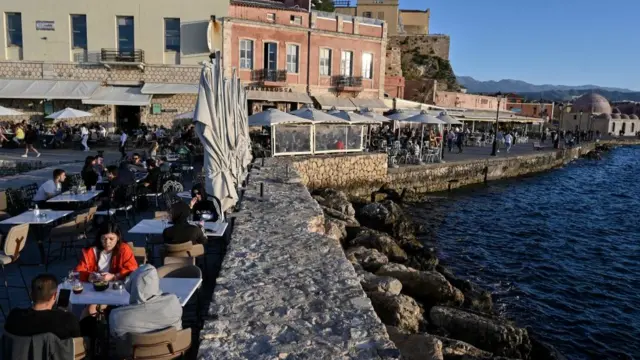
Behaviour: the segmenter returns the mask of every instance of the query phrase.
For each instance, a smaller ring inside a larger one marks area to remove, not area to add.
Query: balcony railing
[[[362,88],[362,77],[345,76],[339,75],[341,76],[334,76],[332,79],[332,85],[338,89],[347,89]]]
[[[252,81],[259,82],[281,82],[286,83],[287,79],[287,75],[286,70],[277,70],[259,69],[257,70],[253,70],[251,76]]]
[[[102,48],[100,55],[100,60],[103,62],[111,62],[134,63],[144,63],[144,51],[140,49],[129,50],[113,49],[106,49]]]

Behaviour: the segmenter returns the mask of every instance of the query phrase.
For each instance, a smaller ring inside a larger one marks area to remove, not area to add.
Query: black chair
[[[21,190],[17,189],[7,189],[6,191],[8,203],[8,212],[13,216],[20,214],[28,209],[28,205],[25,203],[24,194]]]
[[[22,197],[25,204],[27,208],[29,208],[33,206],[33,198],[36,194],[38,190],[38,185],[35,183],[31,183],[33,184],[26,185],[22,187],[19,189],[22,193]]]
[[[133,220],[135,225],[135,206],[138,196],[136,183],[125,186],[120,186],[114,190],[116,193],[116,197],[122,201],[114,204],[110,202],[107,210],[96,211],[95,215],[102,216],[106,216],[111,220],[118,223],[122,223],[126,222],[131,228]]]
[[[152,197],[155,199],[155,203],[156,209],[159,209],[159,198],[163,196],[164,190],[163,188],[165,183],[171,178],[171,174],[167,173],[161,173],[156,184],[155,188],[151,189],[148,190],[150,191],[144,195],[148,197]]]
[[[163,194],[163,198],[166,210],[170,210],[173,205],[177,203],[182,202],[183,200],[177,196],[175,192],[168,192]]]

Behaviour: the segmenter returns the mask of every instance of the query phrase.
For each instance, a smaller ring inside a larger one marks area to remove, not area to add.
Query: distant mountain
[[[564,85],[549,85],[551,84],[537,85],[532,84],[522,81],[509,79],[505,79],[498,81],[480,81],[468,76],[457,76],[458,83],[467,89],[471,93],[493,93],[497,92],[516,93],[529,93],[574,90],[586,90],[599,89],[613,92],[632,93],[632,90],[620,88],[604,87],[593,85],[570,86]]]
[[[600,88],[595,89],[575,90],[558,90],[538,92],[518,92],[517,94],[530,101],[539,101],[541,98],[544,101],[554,101],[558,102],[571,100],[572,98],[580,96],[586,93],[593,92],[603,96],[611,102],[626,101],[631,101],[640,102],[640,92],[631,92],[611,91]]]

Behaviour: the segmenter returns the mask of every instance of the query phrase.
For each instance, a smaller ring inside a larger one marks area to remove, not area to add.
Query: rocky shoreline
[[[400,350],[403,359],[411,360],[494,359],[533,359],[537,360],[566,359],[551,346],[540,341],[527,329],[519,328],[494,312],[491,294],[466,280],[460,279],[439,263],[435,249],[424,245],[416,239],[416,235],[424,231],[409,218],[398,203],[402,196],[392,191],[374,193],[370,202],[349,199],[345,193],[332,189],[323,189],[314,192],[313,197],[321,206],[325,214],[325,233],[342,246],[377,314],[386,327],[390,338]]]

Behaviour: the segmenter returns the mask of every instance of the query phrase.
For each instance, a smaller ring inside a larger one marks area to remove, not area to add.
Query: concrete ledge
[[[399,354],[361,287],[352,265],[348,262],[340,245],[324,235],[324,216],[320,207],[301,183],[292,184],[283,181],[286,162],[267,158],[266,166],[259,170],[254,169],[236,220],[233,233],[214,292],[209,314],[214,320],[207,321],[201,333],[201,342],[198,358],[204,359],[397,359]],[[266,199],[261,199],[259,194],[260,182],[264,182]],[[299,176],[292,167],[290,176]]]

